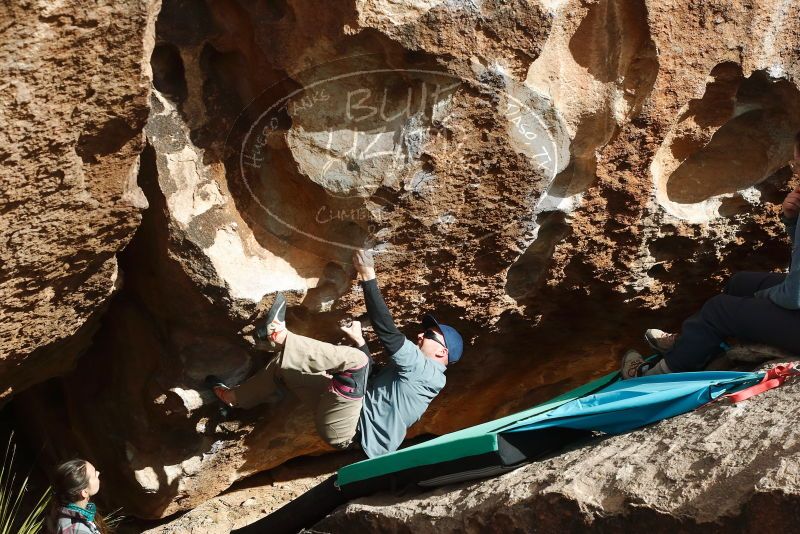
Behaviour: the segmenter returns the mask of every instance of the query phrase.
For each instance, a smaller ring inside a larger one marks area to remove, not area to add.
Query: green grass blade
[[[13,469],[13,464],[15,460],[16,447],[13,441],[13,432],[9,439],[0,469],[0,534],[34,534],[41,531],[50,497],[50,488],[46,489],[32,509],[23,514],[21,510],[30,480],[30,474],[19,483]],[[16,531],[12,531],[13,527],[18,527]]]
[[[42,531],[44,521],[45,517],[45,513],[50,501],[50,489],[48,488],[43,493],[30,513],[25,518],[19,529],[19,534],[35,534]]]

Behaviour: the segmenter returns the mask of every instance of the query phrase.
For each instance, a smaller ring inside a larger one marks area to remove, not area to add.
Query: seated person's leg
[[[768,299],[760,298],[745,299],[739,309],[735,310],[730,319],[734,326],[734,332],[732,336],[745,343],[762,344],[767,345],[781,349],[793,355],[800,355],[800,310],[791,310],[780,307]]]
[[[679,372],[698,371],[702,370],[711,358],[722,350],[720,344],[728,337],[732,336],[737,322],[731,319],[731,311],[738,309],[744,298],[723,294],[711,298],[705,303],[700,311],[689,318],[683,323],[680,335],[672,348],[664,354],[664,360],[669,369],[673,372]]]
[[[726,338],[733,337],[751,342],[773,345],[788,351],[800,353],[800,337],[796,334],[800,329],[800,312],[783,309],[766,299],[737,297],[729,295],[719,295],[708,300],[699,312],[684,322],[681,335],[672,349],[664,355],[666,363],[673,372],[695,371],[702,370],[713,356],[721,351],[720,345]]]
[[[781,273],[751,272],[740,272],[732,275],[724,289],[724,294],[739,297],[752,297],[756,291],[780,284],[785,278],[787,274]],[[652,328],[645,331],[645,340],[657,353],[664,354],[671,351],[680,335]]]
[[[741,297],[752,297],[756,291],[780,284],[785,278],[787,274],[781,273],[755,272],[748,272],[746,271],[733,274],[726,285],[724,294]]]

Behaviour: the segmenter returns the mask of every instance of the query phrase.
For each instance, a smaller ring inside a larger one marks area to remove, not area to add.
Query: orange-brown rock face
[[[65,371],[75,364],[75,356],[88,345],[99,315],[120,282],[116,255],[132,237],[147,201],[136,183],[150,84],[148,57],[153,47],[158,1],[107,2],[88,7],[81,2],[43,2],[7,3],[0,10],[3,27],[0,55],[5,80],[0,112],[3,128],[0,137],[0,158],[3,174],[0,208],[2,243],[0,250],[0,295],[3,301],[0,328],[0,403],[17,391]]]
[[[61,401],[58,418],[80,436],[78,449],[106,467],[108,497],[141,517],[158,517],[195,506],[246,475],[274,467],[293,457],[325,451],[308,415],[291,395],[276,406],[222,415],[202,379],[211,372],[237,384],[265,362],[252,343],[252,326],[280,289],[290,294],[289,328],[335,342],[337,319],[364,310],[348,259],[354,247],[369,246],[376,251],[380,282],[397,320],[410,333],[423,309],[462,330],[469,345],[463,361],[448,371],[448,386],[411,433],[443,433],[520,409],[614,367],[623,347],[638,344],[644,326],[676,327],[732,270],[782,268],[788,255],[775,212],[790,182],[791,138],[800,127],[798,51],[800,20],[788,2],[686,2],[630,0],[555,0],[496,2],[356,0],[328,6],[305,0],[255,4],[231,0],[188,3],[170,0],[161,7],[152,56],[153,86],[146,123],[130,123],[132,138],[147,137],[137,181],[149,203],[135,237],[118,259],[125,281],[76,373],[22,395],[16,404],[42,438],[64,430],[46,413],[53,398]],[[85,168],[138,155],[139,145],[115,146]],[[117,216],[114,236],[130,236],[140,205]],[[85,242],[98,256],[113,262],[121,241]],[[25,201],[40,214],[27,227],[45,229],[46,200]],[[76,338],[51,315],[41,320],[66,340]],[[147,47],[126,45],[112,51],[147,59]],[[13,250],[18,257],[40,251],[20,243]],[[64,294],[78,299],[80,288],[73,283]],[[86,310],[97,314],[107,292]],[[66,149],[51,161],[73,161]],[[143,111],[147,88],[134,100]],[[35,323],[20,314],[16,328]],[[79,110],[87,98],[70,96]],[[32,302],[48,293],[33,289]],[[44,198],[40,187],[27,198]],[[64,252],[75,263],[85,256]],[[113,136],[91,134],[105,143]]]

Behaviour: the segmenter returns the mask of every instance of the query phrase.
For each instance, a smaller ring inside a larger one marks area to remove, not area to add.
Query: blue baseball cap
[[[439,323],[431,314],[425,314],[422,319],[422,327],[426,330],[430,328],[437,328],[441,330],[445,340],[445,345],[448,350],[448,364],[453,364],[459,361],[463,352],[463,340],[460,334],[451,326]]]

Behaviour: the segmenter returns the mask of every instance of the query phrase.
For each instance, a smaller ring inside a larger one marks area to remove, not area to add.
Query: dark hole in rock
[[[664,276],[668,272],[667,269],[663,263],[656,264],[647,271],[648,276],[655,278],[659,278]]]
[[[173,45],[166,43],[156,46],[151,57],[151,64],[153,72],[153,82],[156,89],[163,94],[172,100],[178,103],[182,103],[186,98],[188,93],[183,62],[178,49]]]
[[[691,237],[677,236],[672,235],[657,238],[650,244],[649,249],[652,256],[658,261],[667,261],[686,258],[690,256],[693,248],[696,247],[696,243]]]
[[[215,30],[214,22],[207,2],[198,2],[194,0],[163,0],[156,24],[156,32],[160,40],[172,43],[180,47],[192,47],[198,45],[208,38]]]

